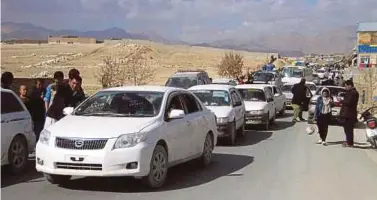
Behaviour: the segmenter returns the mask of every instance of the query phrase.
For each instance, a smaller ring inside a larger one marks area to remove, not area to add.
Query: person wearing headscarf
[[[318,144],[322,144],[322,145],[326,146],[326,139],[328,131],[329,123],[331,119],[331,115],[333,103],[333,100],[331,96],[330,91],[328,88],[324,87],[321,91],[321,96],[317,99],[315,112],[315,116],[317,124],[319,136],[320,136],[320,141],[319,139]]]

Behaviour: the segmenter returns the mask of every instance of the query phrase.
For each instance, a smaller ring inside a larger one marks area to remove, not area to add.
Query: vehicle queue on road
[[[180,71],[168,79],[167,86],[129,86],[103,89],[91,96],[75,108],[68,107],[63,110],[65,117],[42,131],[36,146],[36,169],[44,174],[47,181],[53,184],[67,184],[72,176],[130,176],[141,180],[151,188],[158,188],[164,185],[169,167],[192,160],[197,160],[199,166],[207,166],[211,161],[213,151],[218,141],[224,141],[230,145],[236,144],[236,139],[245,137],[245,130],[258,124],[268,131],[279,115],[284,115],[285,111],[290,105],[291,94],[289,87],[296,81],[309,76],[309,68],[290,66],[286,66],[282,72],[261,71],[255,74],[256,83],[236,85],[234,80],[217,80],[213,84],[205,71]],[[22,118],[31,127],[30,115],[16,94],[10,90],[2,88],[0,93],[13,95],[12,102],[2,100],[2,119],[9,119],[2,122],[2,165],[10,164],[14,172],[20,172],[27,161],[27,153],[31,151],[30,147],[35,145],[35,138],[29,136],[33,129],[27,128],[17,131],[18,123],[10,123]],[[318,91],[314,92],[316,86],[309,82],[307,84],[311,91],[311,103],[317,99]],[[308,108],[311,118],[312,108]],[[7,129],[3,129],[8,122]],[[333,89],[338,90],[338,86]]]

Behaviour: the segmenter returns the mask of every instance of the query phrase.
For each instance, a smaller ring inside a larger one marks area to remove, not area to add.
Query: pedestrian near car
[[[85,100],[85,95],[83,91],[80,86],[82,82],[82,78],[80,76],[76,75],[76,76],[70,78],[69,82],[70,88],[72,91],[72,96],[70,100],[69,106],[74,108],[78,106],[79,104]]]
[[[45,121],[44,128],[45,129],[52,125],[64,117],[63,111],[66,106],[66,102],[67,96],[66,87],[63,83],[59,85],[54,85],[50,88],[52,92],[56,91],[56,92],[52,99],[52,102],[49,107],[47,111],[47,116]]]
[[[327,145],[326,140],[327,135],[328,131],[329,123],[331,119],[331,113],[333,104],[333,100],[331,96],[330,91],[328,88],[323,88],[321,91],[321,96],[317,99],[315,111],[315,116],[317,124],[319,136],[320,136],[320,141],[319,139],[318,144],[321,144],[325,146]]]
[[[46,110],[45,109],[43,97],[45,93],[44,83],[43,79],[37,79],[34,86],[28,95],[31,101],[31,110],[32,108],[31,114],[34,126],[34,132],[36,135],[37,140],[38,140],[40,132],[44,129],[43,128],[45,121],[45,114]]]
[[[5,89],[13,89],[11,88],[13,83],[14,77],[12,73],[7,71],[5,72],[3,72],[1,78],[1,87]]]
[[[27,95],[28,90],[26,85],[21,85],[19,89],[19,96],[21,100],[24,104],[29,112],[30,113],[31,113],[31,109],[30,100],[28,96]]]
[[[56,87],[60,85],[64,84],[64,73],[61,71],[56,71],[54,74],[54,83],[52,83],[46,88],[46,92],[44,98],[45,106],[45,110],[48,110],[52,101],[52,92],[51,88],[55,85]]]
[[[297,122],[304,119],[299,119],[299,117],[303,118],[302,117],[300,113],[302,108],[302,106],[306,97],[306,87],[305,85],[306,79],[302,78],[304,79],[301,79],[300,83],[295,84],[292,89],[293,98],[292,99],[292,106],[294,110],[294,116],[292,121],[295,122]]]
[[[346,138],[346,142],[342,144],[345,147],[352,147],[354,144],[354,126],[357,121],[357,107],[359,98],[359,94],[355,87],[354,88],[354,84],[352,80],[348,80],[345,82],[345,86],[346,92],[343,100],[341,103],[342,105],[340,111],[340,119],[343,126]]]

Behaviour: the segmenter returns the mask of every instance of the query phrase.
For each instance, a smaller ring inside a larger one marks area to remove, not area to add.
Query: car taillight
[[[368,121],[367,124],[368,128],[372,129],[376,128],[376,121],[374,120],[370,120],[372,121]]]

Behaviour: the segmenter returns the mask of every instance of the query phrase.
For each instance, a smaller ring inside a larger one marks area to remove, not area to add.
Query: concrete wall
[[[80,37],[74,38],[56,37],[49,37],[48,39],[48,43],[51,44],[96,44],[96,38],[92,38]]]

